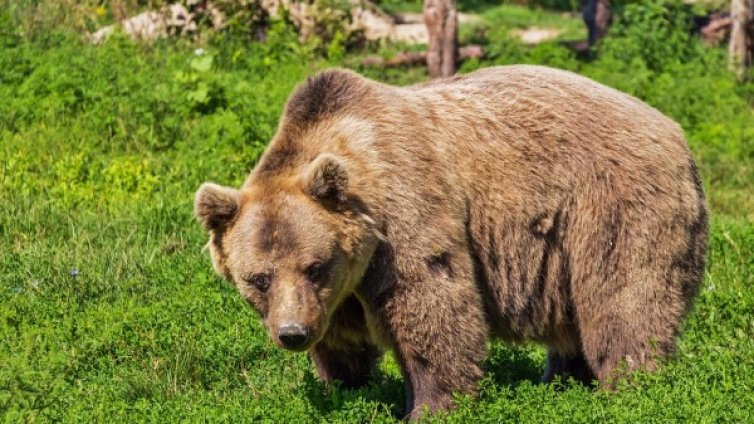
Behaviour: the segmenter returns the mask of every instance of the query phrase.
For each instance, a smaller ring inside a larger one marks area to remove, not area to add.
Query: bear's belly
[[[471,221],[469,229],[473,244],[477,283],[482,294],[491,334],[508,342],[537,341],[553,347],[561,347],[563,351],[570,350],[578,337],[569,293],[570,275],[562,243],[561,213],[537,214],[535,218],[505,219],[503,215],[493,217],[480,214],[477,222]]]

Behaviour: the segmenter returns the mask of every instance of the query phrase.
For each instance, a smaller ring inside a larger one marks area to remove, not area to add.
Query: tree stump
[[[586,0],[583,2],[582,17],[588,29],[588,47],[593,47],[599,40],[605,36],[612,21],[612,13],[610,7],[610,0]]]
[[[429,37],[429,43],[427,55],[427,64],[430,78],[453,75],[456,71],[458,18],[455,0],[425,0],[423,11]]]
[[[736,73],[739,78],[744,77],[745,73],[752,64],[754,53],[754,0],[732,0],[731,7],[731,12],[732,26],[729,44],[729,68]]]

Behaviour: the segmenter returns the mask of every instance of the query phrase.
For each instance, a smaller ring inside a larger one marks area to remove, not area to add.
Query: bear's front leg
[[[338,380],[343,388],[354,389],[362,387],[368,383],[380,353],[376,347],[363,345],[359,348],[353,346],[349,349],[333,349],[318,345],[313,348],[310,355],[316,367],[319,378],[327,384]]]
[[[432,412],[447,410],[453,406],[453,394],[476,394],[477,384],[483,373],[481,366],[486,354],[487,328],[481,299],[472,277],[470,259],[448,254],[440,257],[430,256],[423,264],[425,272],[418,278],[408,277],[408,273],[398,271],[390,289],[379,296],[385,302],[380,305],[380,314],[387,325],[396,356],[401,366],[407,385],[406,415],[411,419],[418,419],[424,412],[425,408]],[[412,270],[421,269],[416,266]]]
[[[325,383],[329,383],[335,380],[340,381],[342,387],[351,389],[361,387],[367,384],[381,354],[380,350],[369,340],[362,306],[355,297],[348,297],[334,314],[325,337],[311,349],[310,355],[316,367],[320,379]]]

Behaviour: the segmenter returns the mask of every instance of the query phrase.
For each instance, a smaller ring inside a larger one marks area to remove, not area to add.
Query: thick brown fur
[[[403,88],[382,85],[347,71],[329,70],[305,82],[290,99],[276,136],[240,191],[206,184],[197,194],[197,214],[211,234],[210,249],[216,271],[232,281],[261,314],[274,341],[283,322],[294,322],[307,328],[307,346],[321,377],[355,387],[365,383],[382,349],[393,349],[407,381],[407,414],[416,418],[424,405],[435,411],[452,407],[452,393],[474,393],[489,337],[543,343],[550,351],[545,381],[559,375],[608,384],[625,370],[655,369],[659,361],[672,354],[682,321],[702,279],[708,235],[707,212],[699,176],[679,126],[641,101],[572,73],[535,66],[507,66]]]

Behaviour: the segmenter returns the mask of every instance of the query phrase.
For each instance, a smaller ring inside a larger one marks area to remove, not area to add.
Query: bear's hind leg
[[[612,387],[615,379],[628,377],[635,370],[654,371],[660,361],[674,353],[675,341],[686,307],[686,302],[678,282],[682,278],[668,265],[669,258],[658,251],[650,255],[646,246],[641,250],[635,243],[616,244],[617,251],[597,262],[601,272],[597,272],[580,281],[574,283],[574,304],[584,356],[603,387]]]
[[[570,377],[588,386],[596,378],[590,367],[585,357],[580,353],[564,354],[549,350],[548,353],[548,359],[546,371],[541,380],[545,383],[550,383],[554,380],[556,376],[560,376],[564,382]]]
[[[618,190],[616,186],[604,184],[604,179],[591,182],[595,185],[572,206],[578,212],[569,223],[570,232],[565,241],[571,272],[570,291],[584,356],[603,387],[612,388],[616,378],[625,378],[634,370],[654,371],[659,363],[674,352],[675,342],[682,320],[689,307],[703,270],[703,253],[706,240],[706,216],[702,205],[695,205],[678,186],[678,198],[667,188],[661,190],[651,184],[652,190],[639,186]]]
[[[635,316],[628,318],[612,313],[604,315],[587,323],[582,326],[582,337],[585,355],[588,363],[595,373],[602,386],[610,388],[614,385],[615,379],[628,377],[629,373],[636,370],[652,371],[656,369],[658,361],[672,354],[674,347],[674,328],[654,318],[651,313],[643,317]]]

